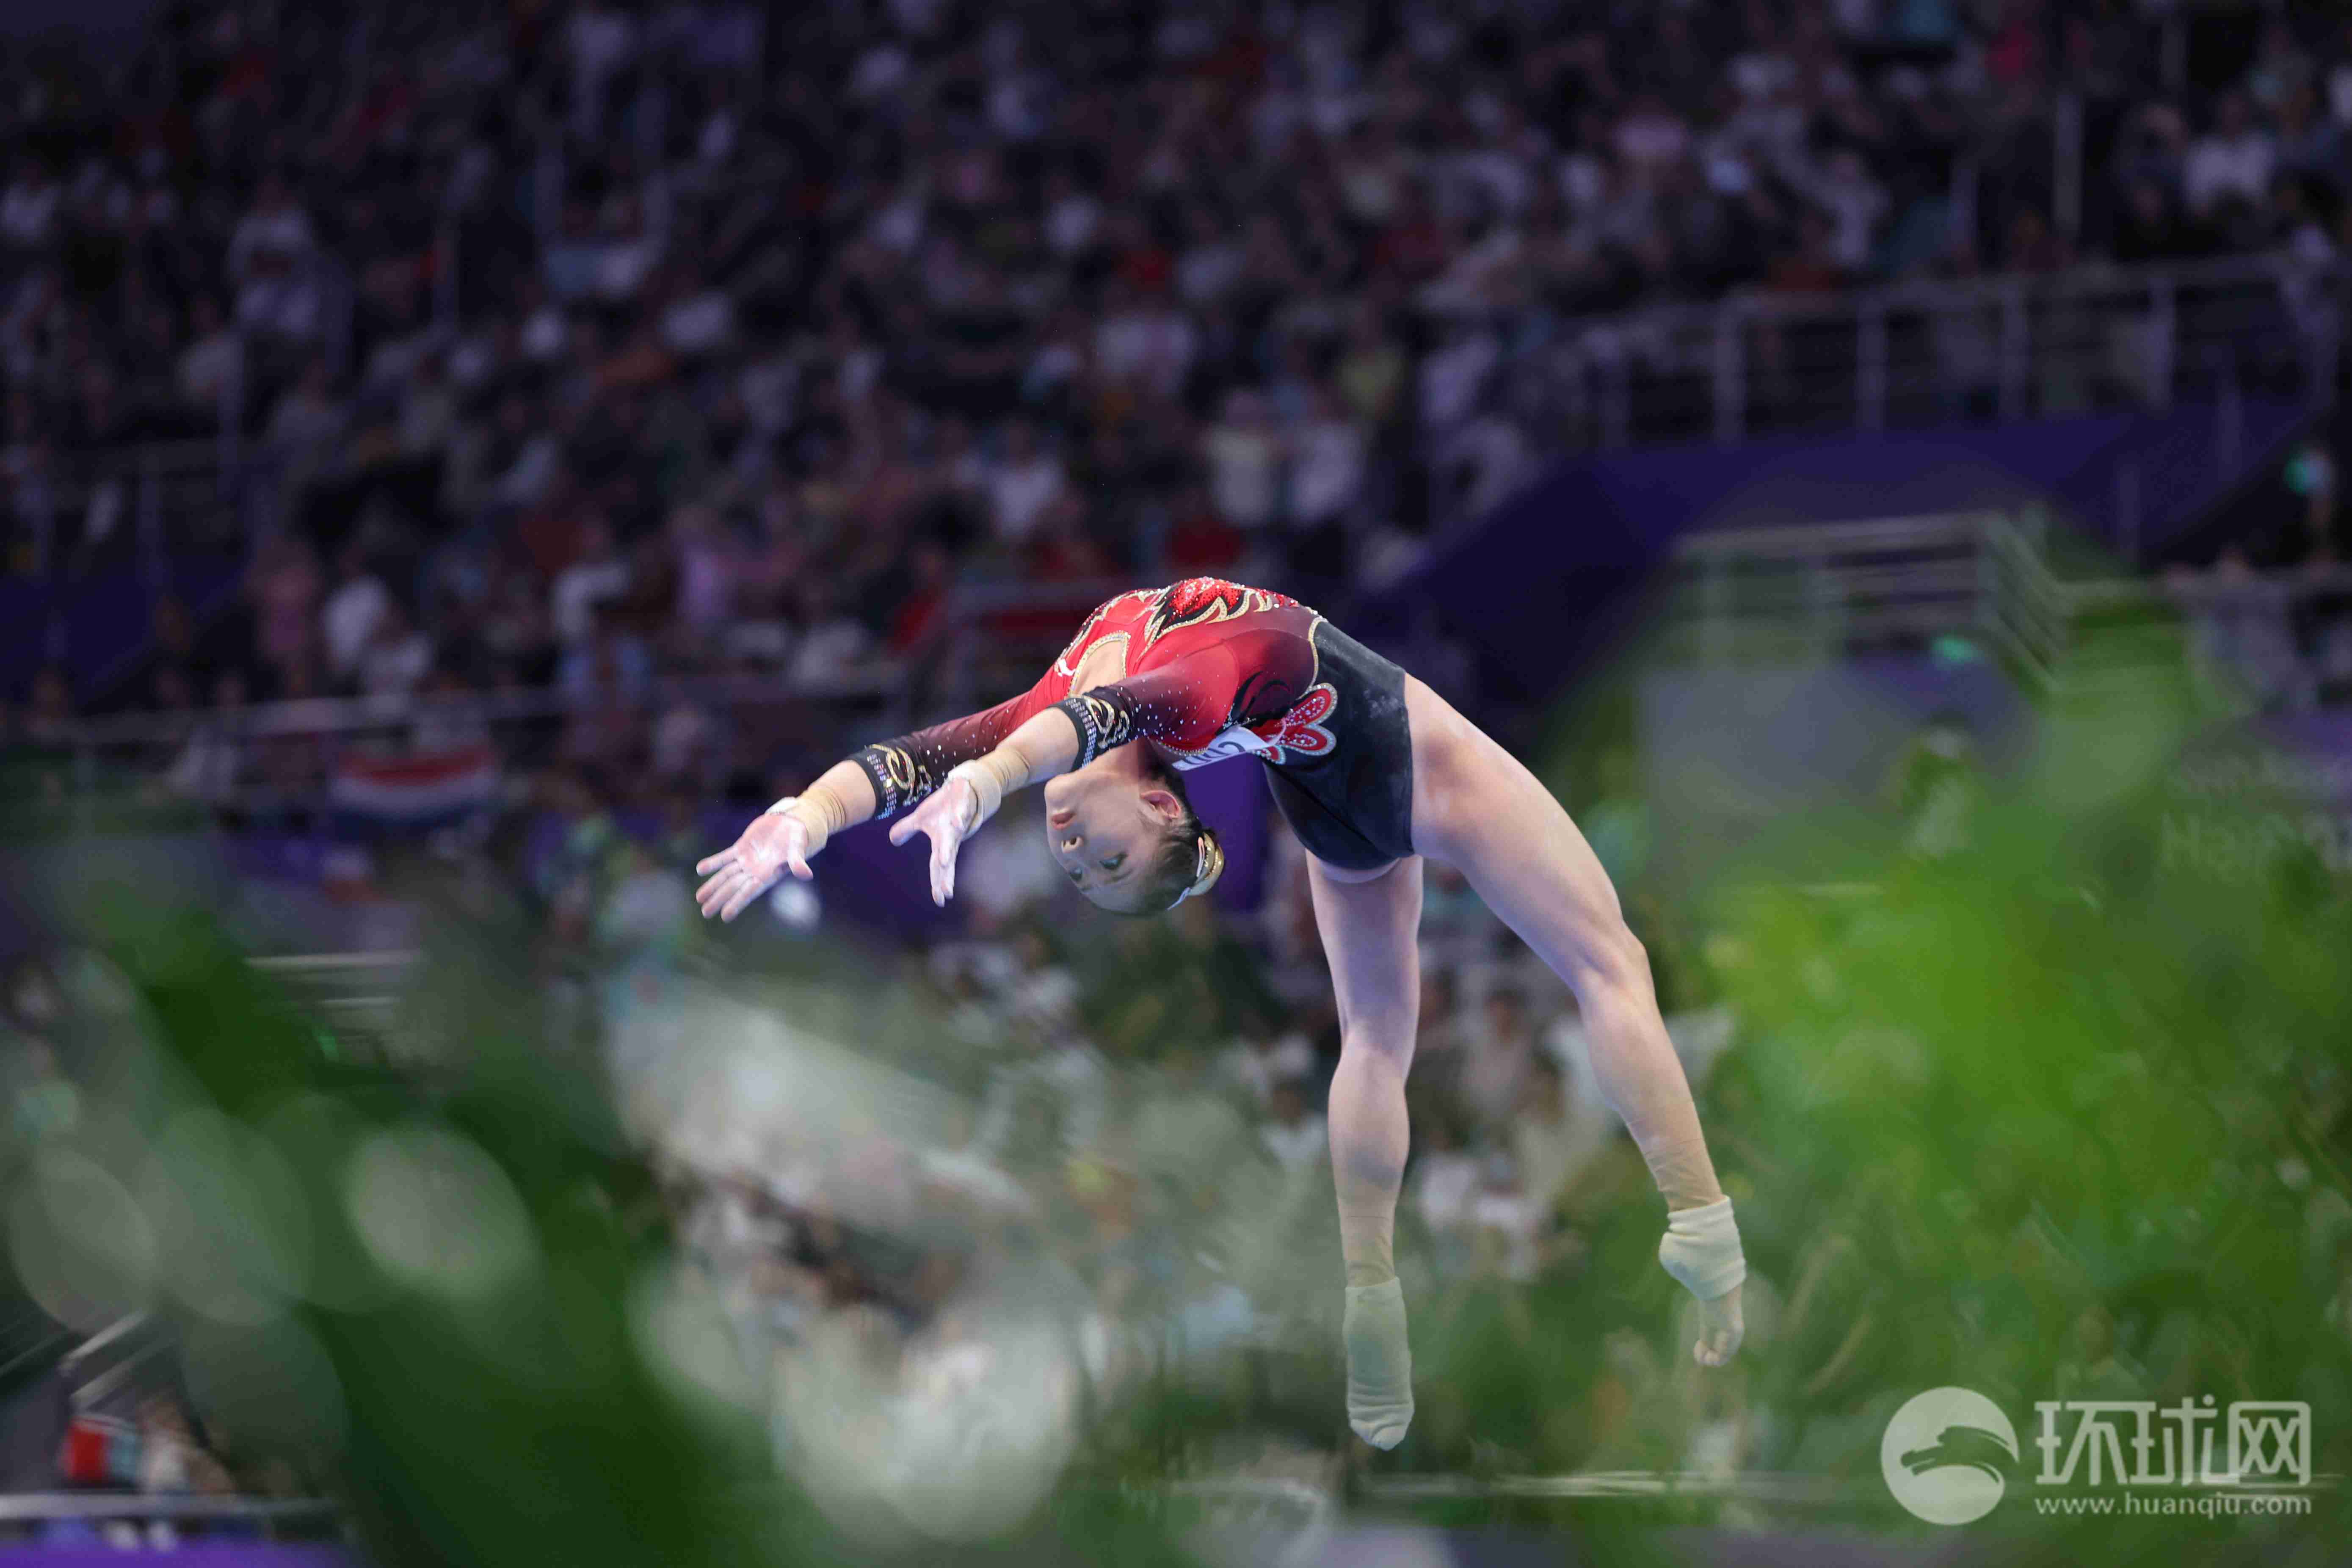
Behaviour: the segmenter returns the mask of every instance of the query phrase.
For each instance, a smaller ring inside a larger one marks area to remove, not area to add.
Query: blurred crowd
[[[1401,569],[1434,521],[1503,495],[1541,453],[1515,410],[1507,365],[1592,312],[1746,289],[1820,291],[1856,281],[2292,247],[2311,260],[2336,254],[2352,117],[2352,32],[2295,13],[2220,30],[2115,0],[1719,0],[1643,8],[1121,4],[977,8],[935,0],[795,8],[521,1],[489,14],[266,3],[169,5],[136,47],[106,58],[15,52],[0,113],[15,154],[0,195],[5,486],[20,567],[126,550],[132,493],[102,458],[131,442],[235,433],[248,508],[266,539],[233,605],[160,605],[148,655],[94,689],[29,691],[28,706],[194,707],[274,697],[633,682],[657,669],[755,668],[812,681],[921,647],[952,582],[1222,573],[1276,580],[1317,604]],[[2079,94],[2085,177],[2067,220],[2054,210],[2058,88]]]

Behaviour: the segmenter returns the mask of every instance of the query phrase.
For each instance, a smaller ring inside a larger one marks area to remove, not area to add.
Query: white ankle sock
[[[1393,1278],[1377,1285],[1347,1287],[1342,1334],[1348,1359],[1348,1408],[1351,1426],[1364,1441],[1381,1449],[1393,1448],[1406,1434],[1414,1408],[1407,1325],[1400,1281]]]

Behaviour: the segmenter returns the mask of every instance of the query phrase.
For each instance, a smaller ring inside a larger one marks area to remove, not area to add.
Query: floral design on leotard
[[[1296,753],[1302,757],[1320,757],[1333,752],[1337,740],[1325,724],[1338,708],[1338,694],[1329,681],[1314,684],[1294,706],[1274,719],[1247,728],[1269,746],[1265,760],[1278,764]]]

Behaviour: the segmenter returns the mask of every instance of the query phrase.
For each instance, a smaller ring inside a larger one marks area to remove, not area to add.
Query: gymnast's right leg
[[[1366,1442],[1392,1448],[1404,1436],[1414,1410],[1404,1311],[1393,1261],[1394,1219],[1409,1144],[1404,1085],[1415,1044],[1419,992],[1417,931],[1423,905],[1423,863],[1417,856],[1395,862],[1368,878],[1334,870],[1309,857],[1309,881],[1314,908],[1334,981],[1341,1034],[1341,1058],[1329,1089],[1328,1126],[1348,1289],[1344,1331],[1349,1364],[1349,1410],[1351,1426]]]

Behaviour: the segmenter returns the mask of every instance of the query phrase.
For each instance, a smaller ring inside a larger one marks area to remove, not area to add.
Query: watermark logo
[[[2132,1487],[2310,1486],[2310,1406],[2304,1402],[2234,1401],[2223,1414],[2210,1394],[2198,1402],[2185,1397],[2175,1406],[2161,1406],[2155,1401],[2090,1400],[2036,1403],[2042,1466],[2035,1480],[2042,1485],[2116,1484]],[[2217,1431],[2223,1447],[2216,1452]]]
[[[2307,1512],[2312,1478],[2310,1407],[2304,1402],[2238,1401],[2223,1408],[2210,1395],[2168,1406],[2152,1400],[2037,1401],[2033,1447],[2039,1450],[2039,1468],[2017,1479],[2036,1488],[2035,1510],[2046,1513],[2217,1514]],[[1882,1468],[1890,1492],[1913,1515],[1935,1523],[1961,1524],[1981,1518],[2002,1500],[2021,1457],[2015,1429],[1999,1406],[1973,1391],[1948,1385],[1917,1394],[1894,1414],[1882,1440]],[[2131,1488],[2119,1499],[2079,1489]],[[2069,1495],[2043,1489],[2077,1489]]]
[[[2007,1489],[2008,1468],[2019,1458],[2017,1435],[2007,1415],[1985,1396],[1962,1387],[1948,1386],[1925,1391],[1906,1402],[1891,1418],[1881,1444],[1882,1469],[1889,1489],[1900,1504],[1916,1516],[1930,1522],[1957,1526],[1981,1518],[2000,1501]]]

